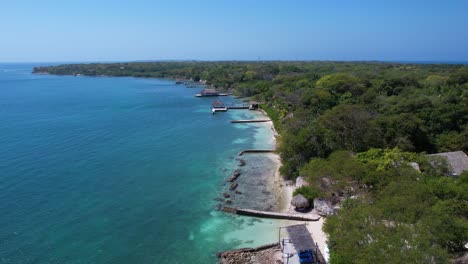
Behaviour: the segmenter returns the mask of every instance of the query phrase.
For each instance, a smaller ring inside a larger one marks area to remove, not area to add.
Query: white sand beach
[[[274,182],[276,196],[278,197],[279,203],[279,212],[298,213],[291,204],[292,199],[294,190],[298,187],[291,181],[286,181],[280,174],[279,169],[281,166],[281,160],[279,154],[273,154],[276,165],[276,170],[273,178]],[[323,232],[322,228],[326,218],[321,217],[319,221],[315,221],[307,222],[307,227],[309,231],[312,235],[312,237],[317,244],[323,255],[327,250],[328,252],[326,241],[327,243],[327,235]],[[276,131],[272,122],[263,123],[263,124],[269,126],[271,130],[273,130],[271,141],[276,145],[278,133]],[[305,222],[297,221],[286,220],[282,223],[285,225],[303,224]],[[264,116],[268,117],[264,111],[260,111]],[[316,214],[312,211],[307,214]]]

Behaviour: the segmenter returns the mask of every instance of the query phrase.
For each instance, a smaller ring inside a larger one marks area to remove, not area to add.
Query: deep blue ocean
[[[236,154],[243,149],[257,147],[270,148],[269,130],[266,126],[232,125],[230,119],[251,118],[256,114],[248,111],[233,111],[212,115],[210,109],[212,98],[194,98],[197,89],[189,89],[170,80],[129,78],[56,76],[31,74],[32,67],[40,64],[0,64],[0,264],[19,263],[215,263],[217,251],[243,246],[253,246],[274,241],[276,232],[269,232],[275,222],[227,215],[216,210],[220,203],[216,201],[226,189],[225,180],[237,166]],[[248,158],[244,173],[250,171],[252,189],[262,189],[265,201],[271,198],[261,176],[272,164],[268,158]],[[233,197],[234,202],[245,203],[252,200]],[[234,101],[224,96],[221,100]]]

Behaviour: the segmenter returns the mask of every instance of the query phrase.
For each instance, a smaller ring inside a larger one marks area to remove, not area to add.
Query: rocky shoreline
[[[278,172],[281,165],[279,154],[273,153],[262,153],[260,154],[254,153],[235,158],[232,171],[228,172],[227,178],[224,184],[223,198],[230,198],[224,201],[224,205],[234,206],[238,208],[251,209],[266,211],[275,211],[279,212],[285,209],[286,198],[284,192],[285,182]],[[254,125],[263,131],[272,130],[265,135],[260,134],[260,141],[265,142],[274,149],[276,148],[276,132],[271,122]],[[267,113],[258,110],[257,115],[264,115]],[[264,147],[263,145],[254,148]]]
[[[226,251],[219,253],[218,256],[221,264],[243,264],[247,263],[258,264],[269,264],[282,263],[281,256],[281,249],[279,243],[273,243],[254,248],[244,248]]]

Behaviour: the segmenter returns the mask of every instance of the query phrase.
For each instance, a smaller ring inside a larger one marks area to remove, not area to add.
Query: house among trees
[[[255,101],[250,101],[249,104],[249,110],[258,110],[259,106],[259,103]]]
[[[456,151],[454,152],[447,152],[428,155],[426,156],[433,157],[442,157],[446,159],[450,167],[451,173],[454,176],[458,176],[464,171],[468,171],[468,156],[462,151]]]

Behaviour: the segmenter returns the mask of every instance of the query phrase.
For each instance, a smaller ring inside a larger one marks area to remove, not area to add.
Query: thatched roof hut
[[[429,157],[434,156],[442,157],[446,159],[451,168],[452,175],[458,176],[464,171],[468,171],[468,156],[462,151],[457,151],[453,152],[447,152],[428,155]]]
[[[308,208],[310,205],[310,204],[307,198],[300,194],[299,194],[295,196],[294,196],[291,201],[291,205],[295,206],[296,208],[301,210],[304,209]]]
[[[217,108],[223,108],[225,107],[224,103],[223,103],[219,100],[217,100],[212,103],[212,107]]]
[[[218,96],[219,94],[215,89],[207,88],[206,88],[202,90],[201,93],[202,96]]]

